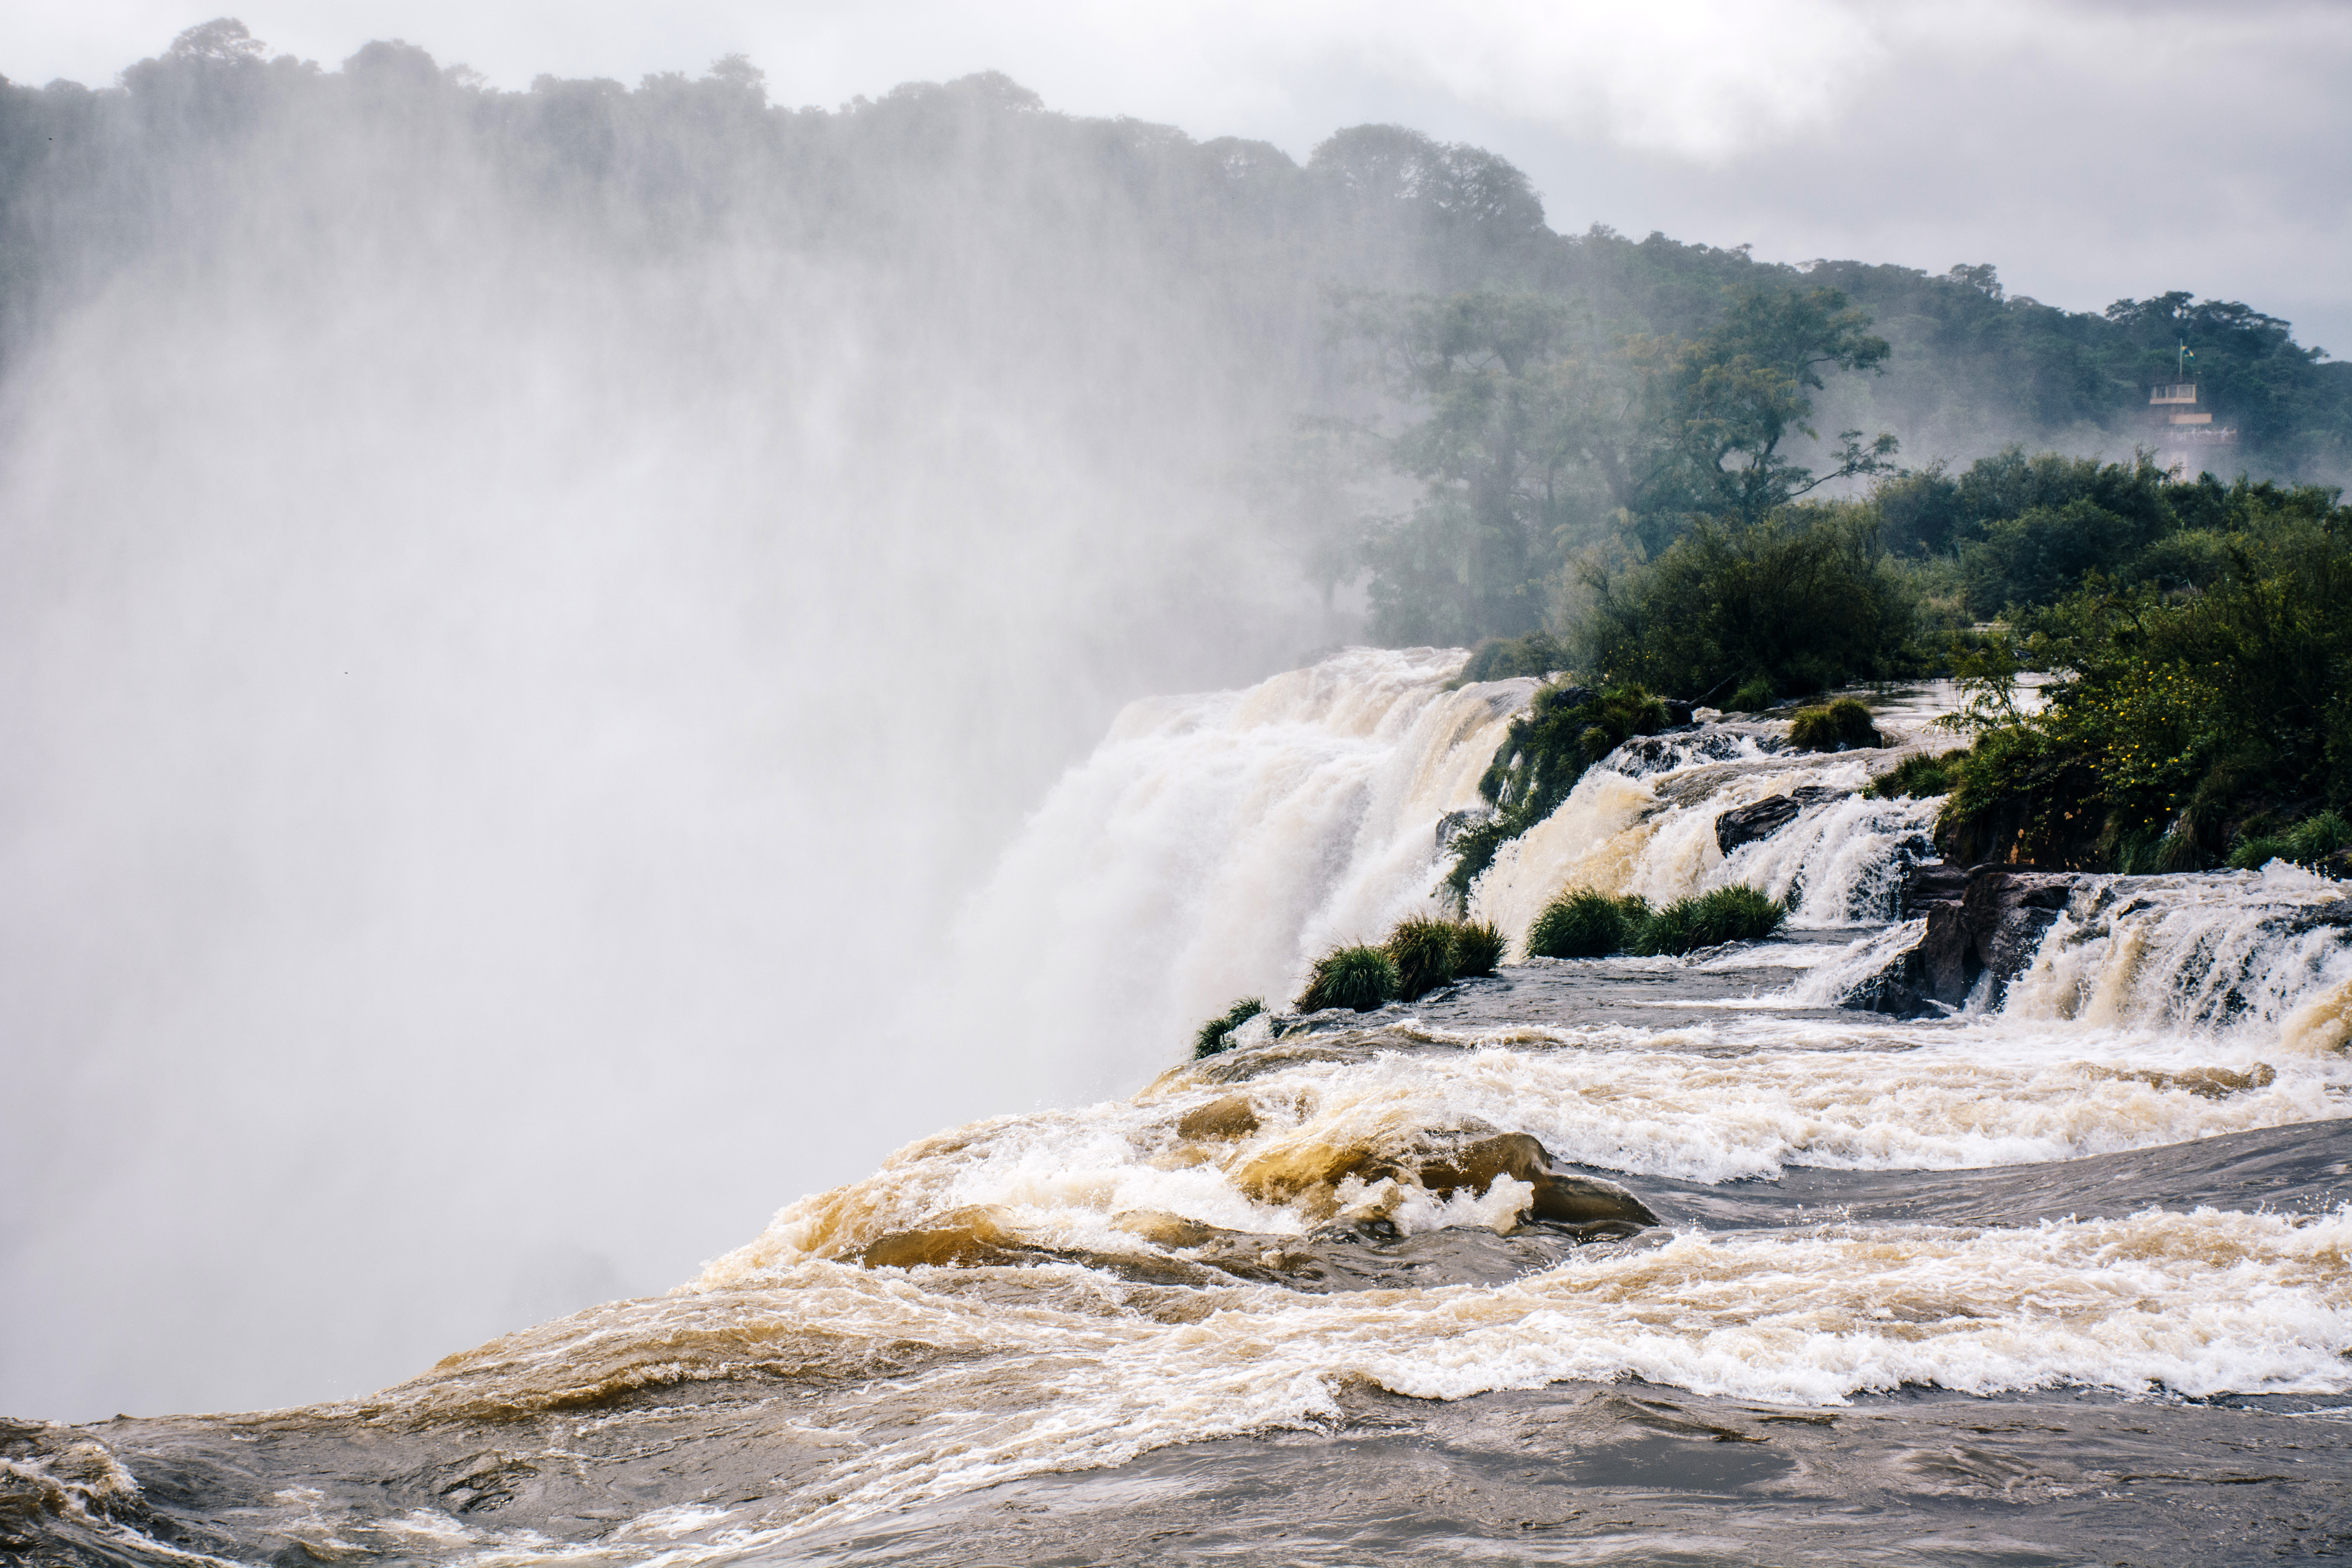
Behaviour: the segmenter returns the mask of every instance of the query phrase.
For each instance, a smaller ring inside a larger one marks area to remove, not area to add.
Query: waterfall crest
[[[1476,782],[1537,683],[1525,678],[1444,689],[1465,658],[1461,650],[1356,648],[1241,690],[1138,700],[1122,710],[1097,752],[1056,783],[964,914],[956,937],[964,991],[1001,997],[1024,1019],[1021,1043],[1040,1079],[1108,1089],[1150,1076],[1171,1060],[1189,1026],[1244,994],[1286,999],[1316,954],[1336,943],[1376,940],[1400,917],[1434,908],[1438,823],[1450,813],[1479,806]]]

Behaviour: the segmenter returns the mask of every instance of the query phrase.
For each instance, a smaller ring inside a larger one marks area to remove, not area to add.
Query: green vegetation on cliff
[[[2323,829],[2299,827],[2352,802],[2352,508],[2314,505],[2310,493],[2243,487],[2211,496],[2229,531],[2213,531],[2219,567],[2201,586],[2168,588],[2147,578],[2126,584],[2095,577],[2054,605],[2020,613],[2012,626],[1961,657],[1961,670],[1976,693],[1974,745],[1945,764],[1955,784],[1940,833],[1950,858],[2133,871],[2200,869],[2254,854],[2252,846],[2302,831],[2314,852]],[[2029,716],[2007,708],[2008,682],[2021,665],[2056,672],[2044,709]]]
[[[1579,572],[1590,597],[1572,631],[1584,668],[1699,702],[1750,710],[1769,705],[1774,695],[1800,695],[1840,685],[1916,675],[1934,662],[1919,636],[1918,588],[1881,547],[1876,519],[1868,507],[1849,505],[1790,508],[1749,526],[1701,521],[1653,562],[1611,571],[1588,561]]]
[[[1668,727],[1671,716],[1664,703],[1638,686],[1620,686],[1600,693],[1562,682],[1538,688],[1528,712],[1513,721],[1477,788],[1495,814],[1454,840],[1454,861],[1443,884],[1458,903],[1465,900],[1470,886],[1490,864],[1502,845],[1550,815],[1586,770],[1632,736],[1653,734]]]

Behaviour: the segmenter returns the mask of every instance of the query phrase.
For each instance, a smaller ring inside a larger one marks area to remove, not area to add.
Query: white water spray
[[[1129,705],[1094,755],[1057,783],[964,917],[958,941],[965,989],[1004,998],[1033,1022],[1024,1040],[1035,1082],[1093,1082],[1105,1089],[1131,1085],[1173,1060],[1187,1026],[1246,994],[1286,1001],[1315,955],[1335,943],[1376,940],[1406,913],[1437,909],[1432,890],[1442,864],[1435,827],[1446,814],[1479,805],[1475,783],[1536,683],[1526,679],[1444,689],[1465,658],[1459,649],[1353,650],[1240,691],[1149,700]]]

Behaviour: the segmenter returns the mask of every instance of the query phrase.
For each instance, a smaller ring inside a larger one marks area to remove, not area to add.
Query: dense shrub
[[[1453,960],[1455,975],[1465,978],[1492,975],[1505,955],[1507,942],[1502,932],[1493,922],[1486,921],[1463,921],[1453,924]]]
[[[1916,673],[1928,667],[1929,656],[1919,637],[1916,590],[1879,547],[1875,517],[1863,505],[1797,507],[1755,526],[1737,530],[1708,521],[1699,524],[1651,563],[1612,574],[1596,565],[1582,574],[1592,600],[1571,637],[1587,667],[1706,703],[1732,692],[1734,704],[1752,711],[1757,684],[1789,694]]]
[[[1503,956],[1507,943],[1499,930],[1489,921],[1452,921],[1416,916],[1401,921],[1381,946],[1394,964],[1399,977],[1398,1000],[1411,1002],[1456,979],[1490,975]]]
[[[1399,922],[1381,946],[1394,965],[1398,975],[1397,998],[1409,1003],[1454,979],[1454,927],[1452,921],[1413,916]]]
[[[2258,847],[2272,822],[2306,818],[2318,807],[2352,808],[2352,509],[2336,508],[2315,522],[2284,504],[2229,540],[2229,568],[2201,594],[2182,597],[2145,583],[2126,588],[2095,580],[2050,609],[2020,615],[2022,645],[1995,639],[1964,657],[1961,671],[1976,696],[1977,742],[1950,763],[1956,784],[1938,833],[1950,858],[2011,859],[2076,868],[2132,871],[2194,869]],[[2042,712],[2029,716],[2003,710],[2000,700],[2019,663],[2062,672]]]
[[[1856,699],[1843,698],[1825,707],[1800,710],[1792,721],[1790,742],[1797,750],[1834,751],[1853,748],[1875,748],[1884,743],[1873,723],[1868,707]]]
[[[1637,897],[1615,898],[1593,889],[1578,889],[1562,895],[1545,909],[1531,926],[1526,942],[1528,955],[1566,959],[1604,956],[1631,948],[1651,914],[1646,902]]]
[[[1631,950],[1645,955],[1677,954],[1733,942],[1759,940],[1774,932],[1787,918],[1788,907],[1754,889],[1737,885],[1675,901],[1655,911],[1634,936]]]
[[[1890,553],[1916,563],[1940,561],[1928,597],[1950,591],[1968,619],[1979,620],[2053,604],[2078,590],[2093,572],[2168,593],[2200,592],[2226,574],[2231,535],[2290,519],[2318,524],[2336,505],[2335,493],[2322,488],[2240,480],[2228,486],[2206,475],[2192,483],[2170,482],[2146,456],[2117,465],[2048,453],[2030,457],[2013,447],[1954,477],[1937,464],[1879,485],[1871,500]]]
[[[2352,825],[2336,811],[2322,811],[2282,833],[2242,838],[2228,858],[2230,865],[2240,869],[2258,869],[2275,858],[2315,868],[2352,845]]]
[[[1985,525],[1984,537],[1961,547],[1960,561],[1967,608],[1979,619],[1990,619],[2010,606],[2050,604],[2079,585],[2088,572],[2135,559],[2155,541],[2161,516],[2123,517],[2088,500],[2076,500],[2060,507],[2036,507],[2016,517],[1996,520]]]
[[[1336,1007],[1369,1011],[1398,998],[1402,984],[1395,962],[1380,947],[1358,945],[1338,949],[1315,962],[1307,986],[1296,1004],[1297,1012],[1307,1013]]]
[[[1196,1059],[1208,1058],[1229,1048],[1228,1035],[1249,1019],[1265,1011],[1263,998],[1248,997],[1235,1002],[1224,1013],[1203,1023],[1196,1033],[1193,1055]]]
[[[1727,711],[1756,712],[1771,708],[1777,700],[1777,692],[1769,679],[1759,675],[1744,682],[1723,705]]]

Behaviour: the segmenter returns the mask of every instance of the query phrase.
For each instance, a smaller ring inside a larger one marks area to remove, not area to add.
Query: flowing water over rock
[[[1262,1015],[1220,1057],[1174,1066],[1192,1024],[1244,990],[1288,996],[1316,951],[1431,908],[1444,817],[1477,808],[1475,784],[1530,682],[1443,689],[1459,655],[1352,653],[1245,692],[1139,704],[1042,807],[971,913],[969,951],[1053,959],[1033,997],[1046,1046],[1136,1065],[1122,1098],[963,1126],[905,1148],[866,1178],[787,1206],[763,1234],[667,1296],[598,1308],[467,1351],[372,1400],[259,1415],[0,1427],[0,1545],[69,1562],[1045,1563],[1284,1562],[2232,1563],[2352,1552],[2352,900],[2301,870],[2025,883],[1925,872],[1934,804],[1858,795],[1901,752],[1790,754],[1772,724],[1719,724],[1631,742],[1494,865],[1472,901],[1515,937],[1563,886],[1669,898],[1740,881],[1791,900],[1795,916],[1773,940],[1684,957],[1527,962],[1372,1014]],[[1916,988],[1910,1017],[1866,1009],[1938,961],[2009,950],[1947,1003]],[[1905,743],[1935,745],[1932,690],[1880,715]]]

